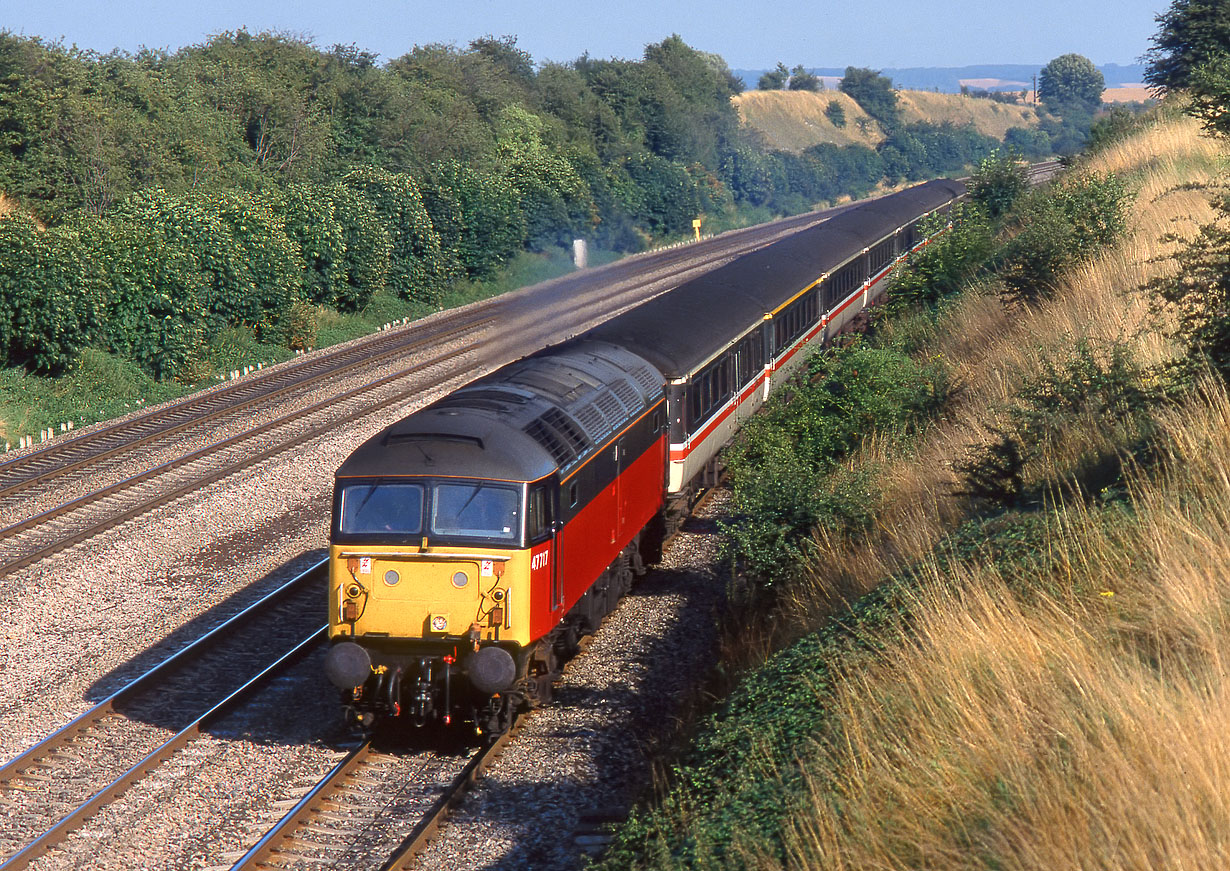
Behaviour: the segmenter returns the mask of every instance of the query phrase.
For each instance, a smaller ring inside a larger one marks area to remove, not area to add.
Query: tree
[[[1091,114],[1100,107],[1105,86],[1105,80],[1102,74],[1088,58],[1074,53],[1069,53],[1053,59],[1042,69],[1039,80],[1039,98],[1054,114],[1065,115],[1079,113]]]
[[[900,110],[897,103],[897,97],[890,79],[881,75],[878,71],[864,68],[847,67],[845,74],[839,85],[839,89],[851,97],[873,118],[886,127],[897,127],[900,123]]]
[[[820,90],[821,85],[821,81],[817,76],[806,70],[801,64],[792,69],[788,87],[791,90],[805,90],[814,92]]]
[[[760,78],[758,84],[758,89],[763,90],[777,90],[786,88],[787,83],[790,77],[790,72],[786,66],[779,61],[775,69],[764,73]]]
[[[1230,134],[1230,55],[1223,54],[1198,67],[1192,74],[1190,81],[1191,104],[1187,111],[1202,121],[1206,129],[1213,133]]]
[[[845,110],[841,103],[836,98],[829,101],[825,111],[825,115],[836,128],[843,128],[846,126],[847,120]]]
[[[1186,88],[1192,85],[1193,75],[1197,70],[1225,53],[1230,46],[1230,5],[1222,0],[1174,0],[1168,10],[1155,18],[1160,26],[1156,35],[1151,38],[1152,48],[1146,53],[1147,67],[1144,80],[1155,90],[1169,90]]]

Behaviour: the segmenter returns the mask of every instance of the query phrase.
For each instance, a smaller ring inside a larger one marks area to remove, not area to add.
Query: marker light
[[[400,576],[396,570],[390,569],[384,574],[384,582],[390,586],[396,585],[400,581]]]
[[[432,631],[442,633],[447,631],[448,625],[448,620],[447,615],[435,614],[436,615],[431,615],[430,624]]]
[[[453,574],[451,581],[453,585],[458,588],[462,588],[466,586],[469,579],[467,573],[463,571],[458,571]]]

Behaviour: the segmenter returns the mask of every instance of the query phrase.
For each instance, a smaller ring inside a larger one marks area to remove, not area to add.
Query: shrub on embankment
[[[761,669],[751,671],[701,724],[689,750],[661,772],[658,797],[623,826],[602,868],[882,868],[1089,867],[1220,867],[1226,860],[1228,783],[1222,680],[1230,619],[1224,583],[1230,563],[1226,457],[1230,409],[1223,390],[1173,362],[1197,353],[1141,288],[1174,270],[1167,234],[1212,216],[1203,188],[1217,171],[1218,149],[1183,122],[1171,121],[1123,140],[1084,166],[1104,179],[1112,172],[1134,192],[1124,235],[1086,260],[1070,262],[1026,301],[984,275],[973,290],[876,325],[876,342],[901,342],[943,361],[953,388],[948,403],[908,440],[871,438],[841,463],[841,476],[866,475],[876,495],[872,520],[850,536],[819,528],[805,547],[813,556],[793,583],[778,586],[767,613],[736,615],[726,636],[723,673],[758,664],[758,650],[779,649]],[[975,472],[1000,434],[1010,434],[1021,449],[1013,500],[972,491]],[[973,463],[962,475],[950,462],[963,457]]]

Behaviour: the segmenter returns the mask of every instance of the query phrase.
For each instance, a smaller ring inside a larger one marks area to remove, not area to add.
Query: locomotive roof
[[[827,221],[748,254],[684,284],[587,332],[586,337],[619,344],[644,357],[671,379],[690,373],[733,339],[735,325],[751,326],[843,261],[926,212],[936,209],[964,193],[965,187],[961,182],[944,180],[931,182],[852,208]]]
[[[662,397],[663,377],[654,367],[632,352],[606,343],[583,341],[521,359],[473,382],[384,429],[358,447],[336,472],[338,477],[439,475],[521,481],[535,481],[558,469],[567,472]]]

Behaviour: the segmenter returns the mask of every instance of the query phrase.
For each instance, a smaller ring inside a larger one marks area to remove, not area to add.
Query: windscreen
[[[375,482],[350,484],[343,487],[340,510],[340,531],[344,534],[383,534],[416,535],[422,533],[423,521],[424,486],[420,484]]]
[[[509,487],[472,482],[468,483],[440,483],[433,486],[430,535],[437,536],[490,539],[500,541],[512,541],[519,538],[519,490]]]

